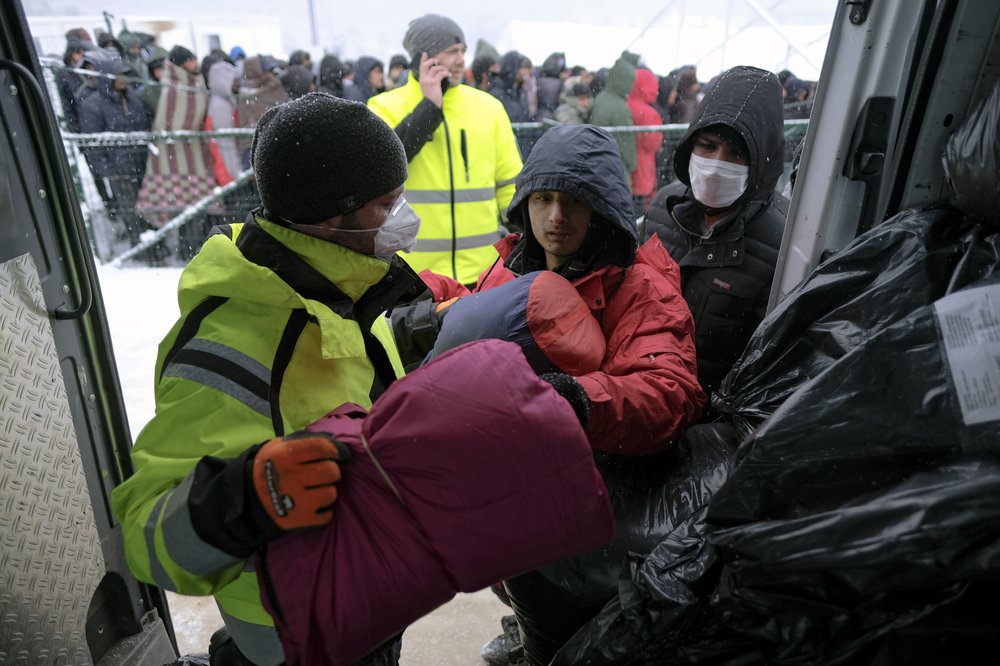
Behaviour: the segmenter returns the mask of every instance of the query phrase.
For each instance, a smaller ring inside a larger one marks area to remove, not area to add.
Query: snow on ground
[[[176,298],[176,289],[182,268],[116,268],[107,264],[98,266],[98,276],[107,314],[123,395],[133,439],[154,414],[153,375],[158,345],[175,321],[179,313]]]
[[[158,346],[179,315],[175,292],[182,268],[116,268],[105,264],[98,266],[98,277],[108,319],[123,395],[133,440],[154,414],[153,374]],[[438,665],[471,666],[483,663],[479,656],[480,648],[500,632],[500,616],[510,612],[486,589],[473,594],[460,594],[453,600],[420,620],[406,630],[401,663],[405,666],[425,666]],[[208,598],[186,597],[168,593],[168,600],[181,654],[207,652],[209,636],[222,624],[216,605]]]

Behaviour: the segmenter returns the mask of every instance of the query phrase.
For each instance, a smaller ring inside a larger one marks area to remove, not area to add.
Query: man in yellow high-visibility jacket
[[[493,245],[499,238],[500,214],[513,198],[515,178],[522,165],[511,123],[501,103],[489,94],[462,83],[466,48],[464,33],[454,21],[443,16],[428,14],[412,21],[402,44],[413,60],[407,84],[368,100],[369,107],[390,125],[402,141],[409,164],[409,176],[405,184],[406,198],[423,220],[416,245],[404,258],[416,271],[427,269],[473,285],[478,275],[498,257]]]
[[[277,666],[287,660],[271,614],[265,609],[253,565],[255,554],[284,532],[322,527],[333,518],[344,447],[320,435],[301,431],[333,408],[349,402],[367,407],[405,371],[384,315],[385,308],[410,300],[426,286],[395,254],[413,243],[419,222],[402,197],[407,168],[403,148],[392,129],[363,105],[320,93],[312,93],[264,112],[256,128],[251,153],[262,204],[244,223],[218,227],[181,274],[178,294],[181,316],[160,345],[156,366],[156,412],[131,449],[135,473],[112,492],[112,504],[123,533],[128,563],[136,578],[185,595],[215,595],[225,625],[210,643],[211,663]],[[360,663],[397,664],[401,639],[395,636]]]

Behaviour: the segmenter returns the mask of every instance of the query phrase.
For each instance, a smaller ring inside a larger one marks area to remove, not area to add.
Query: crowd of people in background
[[[124,29],[116,36],[104,31],[93,39],[88,31],[80,27],[66,32],[65,66],[56,77],[68,132],[131,132],[155,129],[203,129],[253,128],[266,109],[316,90],[360,103],[404,85],[417,63],[401,52],[384,61],[373,54],[345,60],[329,53],[316,60],[306,50],[295,50],[285,59],[268,54],[248,54],[240,45],[213,49],[201,59],[184,45],[160,46],[153,35]],[[639,54],[624,52],[611,66],[593,71],[581,65],[569,65],[563,52],[553,52],[537,67],[529,57],[514,50],[503,53],[481,38],[467,62],[463,82],[499,98],[515,128],[522,161],[545,129],[517,128],[516,123],[587,123],[607,127],[690,123],[700,102],[717,85],[718,75],[702,82],[696,65],[682,65],[661,76],[643,65]],[[145,231],[153,229],[192,201],[142,197],[148,161],[146,145],[91,147],[83,151],[119,241],[134,246]],[[637,216],[645,213],[655,192],[672,179],[662,131],[615,133],[632,191]],[[210,154],[188,176],[223,185],[249,167],[249,141],[221,136],[203,146]],[[802,80],[787,70],[776,73],[783,88],[786,118],[808,118],[816,82]],[[160,108],[164,89],[179,88],[182,102],[195,111],[177,118],[176,99]],[[158,209],[143,214],[143,202]],[[201,234],[207,223],[193,226]],[[188,257],[196,247],[181,249]],[[198,245],[194,236],[186,245]],[[87,76],[88,70],[104,76]]]

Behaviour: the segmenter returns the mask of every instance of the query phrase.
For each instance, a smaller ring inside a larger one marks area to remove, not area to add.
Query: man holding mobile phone
[[[416,245],[404,258],[416,271],[428,269],[468,285],[475,284],[480,273],[498,257],[493,245],[500,237],[501,211],[505,211],[514,194],[514,180],[522,165],[511,123],[501,103],[489,94],[463,83],[466,48],[464,33],[452,19],[430,13],[412,21],[402,43],[412,59],[411,75],[403,86],[371,98],[367,105],[393,128],[403,143],[410,173],[405,185],[407,199],[423,221]]]

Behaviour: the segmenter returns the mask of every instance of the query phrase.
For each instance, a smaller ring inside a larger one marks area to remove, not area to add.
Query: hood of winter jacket
[[[115,79],[111,78],[118,75],[135,76],[132,68],[120,59],[108,59],[95,61],[95,68],[97,72],[111,76],[106,76],[96,77],[95,84],[95,89],[103,94],[107,96],[113,96],[118,94],[113,87]]]
[[[300,65],[295,65],[287,68],[280,79],[290,99],[297,99],[309,93],[310,85],[313,81],[313,76],[310,70]]]
[[[362,56],[356,61],[354,69],[355,74],[354,79],[354,84],[360,88],[365,94],[366,98],[370,97],[379,92],[370,85],[369,80],[369,74],[376,66],[380,67],[384,70],[384,66],[382,62],[376,58],[371,56]]]
[[[261,270],[247,260],[236,242],[223,233],[209,236],[200,252],[186,267],[179,286],[179,298],[182,306],[196,304],[208,296],[234,297],[263,306],[282,308],[304,308],[322,321],[336,315],[327,306],[302,294],[271,271]],[[274,239],[287,250],[293,252],[354,301],[360,299],[367,289],[381,280],[391,268],[389,263],[354,251],[334,243],[303,234],[273,223],[258,215],[252,220],[266,236]],[[237,235],[244,233],[246,225],[234,225]]]
[[[239,71],[235,66],[225,61],[217,61],[208,71],[208,87],[211,93],[230,100],[235,100],[235,95],[232,90],[233,83],[239,76]]]
[[[509,51],[500,59],[501,68],[496,78],[496,83],[501,83],[504,90],[510,91],[514,89],[515,85],[517,72],[519,68],[522,57],[518,51]]]
[[[138,34],[127,30],[122,30],[117,37],[118,42],[124,49],[133,48],[138,48],[142,46],[142,40]]]
[[[674,154],[674,169],[678,179],[690,187],[688,168],[693,147],[693,138],[698,131],[714,125],[723,125],[733,129],[742,137],[748,150],[749,170],[747,190],[732,206],[736,208],[752,201],[766,201],[771,197],[783,169],[784,157],[784,136],[782,90],[781,84],[773,73],[755,67],[738,66],[724,72],[710,92],[702,101],[686,133]]]
[[[345,65],[336,57],[332,55],[327,55],[320,61],[320,85],[337,90],[343,91],[343,76],[346,69]]]
[[[516,191],[508,209],[509,219],[529,236],[531,227],[526,205],[528,195],[537,191],[558,191],[572,194],[589,205],[594,212],[624,234],[615,234],[616,237],[627,238],[634,250],[638,237],[629,185],[626,181],[617,143],[607,131],[591,125],[562,125],[546,131],[534,146],[516,180]]]
[[[630,56],[635,56],[626,51],[622,56],[618,58],[608,73],[606,84],[604,89],[626,100],[631,91],[635,81],[636,75],[636,67]]]
[[[561,52],[554,52],[545,59],[540,69],[539,73],[541,77],[545,77],[558,78],[565,67],[565,54]]]
[[[659,83],[657,78],[649,69],[637,69],[636,76],[632,89],[629,94],[628,100],[635,100],[649,104],[655,103],[659,88]]]
[[[262,64],[262,59],[258,54],[245,59],[244,62],[242,78],[248,85],[255,86],[259,86],[264,76],[264,72]]]
[[[82,40],[75,38],[69,38],[64,51],[63,60],[64,64],[68,66],[72,65],[72,55],[79,51],[86,52],[95,50],[98,48],[90,41]]]
[[[501,56],[497,49],[492,44],[481,38],[478,39],[475,47],[473,60],[482,56],[492,56],[498,61],[500,60]]]

